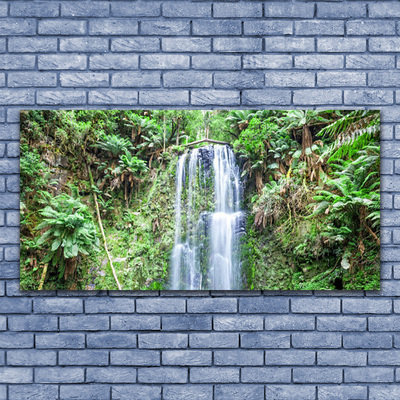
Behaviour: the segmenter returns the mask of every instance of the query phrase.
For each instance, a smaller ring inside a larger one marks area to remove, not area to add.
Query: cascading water
[[[241,210],[241,201],[243,193],[243,189],[240,177],[240,171],[233,152],[229,146],[215,145],[192,150],[189,154],[182,154],[178,160],[176,176],[175,223],[175,241],[172,254],[171,289],[180,290],[191,290],[212,289],[225,290],[242,288],[240,275],[240,238],[244,231],[244,214]]]

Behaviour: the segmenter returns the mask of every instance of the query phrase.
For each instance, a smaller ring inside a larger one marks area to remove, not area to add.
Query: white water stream
[[[240,171],[233,152],[229,146],[215,145],[192,150],[189,154],[181,155],[177,164],[176,179],[175,220],[175,240],[171,263],[171,289],[178,290],[192,290],[211,289],[220,290],[241,289],[240,268],[240,237],[244,230],[244,215],[240,208],[243,189],[240,177]]]

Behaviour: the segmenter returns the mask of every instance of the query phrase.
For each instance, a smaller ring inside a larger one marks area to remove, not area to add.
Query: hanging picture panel
[[[21,112],[21,290],[380,290],[380,111],[350,110],[32,110]]]

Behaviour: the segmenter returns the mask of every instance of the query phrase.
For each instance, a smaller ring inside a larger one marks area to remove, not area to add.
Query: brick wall
[[[400,41],[400,1],[217,1],[1,1],[0,6],[0,363],[0,399],[175,399],[300,399],[353,399],[388,400],[400,398],[400,298],[400,214]],[[314,108],[373,108],[382,110],[382,290],[378,292],[144,292],[19,292],[19,110],[30,108],[284,108]]]

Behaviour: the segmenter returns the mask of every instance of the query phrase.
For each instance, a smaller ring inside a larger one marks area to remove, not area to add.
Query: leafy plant
[[[35,228],[39,231],[46,229],[37,241],[37,245],[44,245],[48,247],[48,253],[41,262],[44,263],[49,263],[56,268],[59,276],[66,278],[74,273],[78,256],[83,255],[87,255],[92,252],[97,251],[99,243],[91,214],[87,206],[82,203],[80,199],[72,197],[64,193],[51,199],[50,204],[43,209],[40,213],[44,218],[42,222]]]

